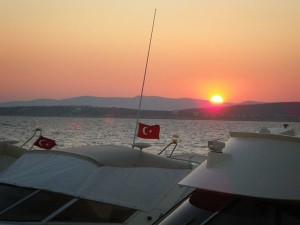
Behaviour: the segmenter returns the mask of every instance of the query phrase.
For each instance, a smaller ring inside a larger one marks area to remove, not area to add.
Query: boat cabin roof
[[[27,153],[32,154],[39,153],[46,154],[69,155],[70,156],[87,160],[92,162],[100,166],[125,167],[152,167],[157,168],[180,169],[191,169],[192,165],[188,162],[173,160],[169,158],[163,157],[139,150],[125,146],[107,145],[88,145],[86,146],[73,147],[57,150],[53,150],[49,151],[43,150],[34,150]]]
[[[300,138],[282,135],[259,133],[231,132],[231,137],[225,144],[224,149],[220,152],[213,151],[209,152],[207,160],[179,183],[182,185],[209,191],[234,195],[267,199],[296,201],[300,201],[300,182],[299,178],[300,168]]]
[[[176,184],[192,170],[192,166],[190,163],[178,161],[152,154],[128,147],[124,147],[108,145],[98,146],[91,146],[77,147],[60,150],[38,150],[28,151],[24,154],[6,169],[0,172],[0,183],[12,185],[25,188],[31,188],[53,192],[88,200],[107,203],[144,211],[149,211],[154,209],[157,205],[157,203],[163,201],[169,193],[178,188]],[[174,198],[175,203],[178,199]]]

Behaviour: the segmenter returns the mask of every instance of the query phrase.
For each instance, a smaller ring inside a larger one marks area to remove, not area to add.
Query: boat
[[[175,206],[167,213],[154,223],[156,225],[180,225],[184,224],[193,225],[208,225],[223,224],[221,225],[252,224],[293,225],[300,224],[300,138],[294,135],[295,133],[287,128],[273,129],[264,128],[259,132],[255,133],[243,132],[230,132],[230,137],[228,141],[224,143],[217,141],[211,141],[207,144],[210,150],[208,154],[207,160],[179,182],[179,186],[194,188],[194,191],[184,200]]]
[[[44,224],[55,225],[59,224],[86,225],[108,224],[119,225],[123,224],[132,225],[142,225],[151,224],[184,198],[191,193],[192,188],[178,186],[177,183],[194,169],[198,164],[163,156],[155,155],[132,147],[109,145],[88,145],[61,149],[24,151],[20,157],[14,159],[12,163],[0,172],[0,224],[21,224],[25,225]]]
[[[14,145],[17,142],[5,141],[0,141],[0,172],[8,167],[12,164],[19,158],[23,155],[22,154],[27,150],[18,146]]]
[[[0,172],[8,167],[12,164],[23,155],[27,151],[32,149],[33,145],[29,148],[30,149],[23,147],[34,138],[36,137],[36,134],[42,135],[42,129],[38,128],[35,128],[31,137],[30,137],[20,146],[16,145],[20,142],[19,141],[14,139],[5,139],[0,141]]]

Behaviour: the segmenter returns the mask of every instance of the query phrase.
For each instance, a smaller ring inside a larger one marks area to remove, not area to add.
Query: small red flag
[[[48,150],[54,147],[56,144],[55,140],[54,140],[41,136],[35,141],[34,145],[39,147],[41,148],[48,149]]]
[[[137,136],[138,137],[146,139],[159,139],[160,127],[159,125],[152,125],[152,126],[141,123],[139,123],[138,131]]]

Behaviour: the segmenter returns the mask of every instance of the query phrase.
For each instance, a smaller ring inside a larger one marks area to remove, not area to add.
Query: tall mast
[[[139,102],[138,112],[136,122],[134,134],[133,141],[132,145],[136,144],[135,143],[137,133],[137,129],[140,115],[141,106],[143,95],[145,80],[147,72],[148,63],[150,52],[152,40],[152,37],[154,28],[156,12],[156,8],[155,10],[153,20],[151,32],[149,46],[148,45],[148,50],[146,62],[144,73],[143,81],[142,86],[141,93],[140,97]]]

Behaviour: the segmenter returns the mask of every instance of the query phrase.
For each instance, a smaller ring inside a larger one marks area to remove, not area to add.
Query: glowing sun
[[[222,104],[223,102],[223,98],[219,95],[215,95],[210,98],[210,102],[214,104]]]

